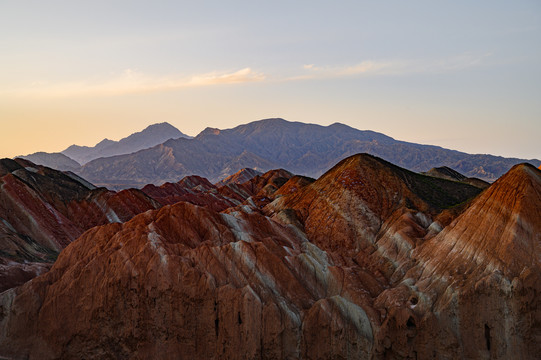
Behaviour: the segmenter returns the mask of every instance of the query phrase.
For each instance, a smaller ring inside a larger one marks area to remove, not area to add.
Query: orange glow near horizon
[[[338,122],[360,129],[380,132],[400,140],[436,145],[471,153],[489,153],[508,157],[541,158],[538,136],[541,132],[541,73],[539,69],[541,47],[532,46],[541,38],[541,6],[535,2],[425,2],[413,4],[395,0],[390,3],[351,1],[339,5],[328,2],[252,2],[237,6],[226,2],[210,1],[206,3],[165,1],[159,3],[95,1],[91,2],[51,2],[0,2],[0,157],[10,157],[42,151],[59,152],[73,144],[93,146],[104,138],[119,140],[154,123],[167,122],[193,137],[206,127],[225,129],[264,118],[279,117],[289,120],[326,125]]]

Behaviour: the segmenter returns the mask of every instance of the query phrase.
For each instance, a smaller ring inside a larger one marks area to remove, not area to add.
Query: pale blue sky
[[[118,139],[156,122],[168,121],[185,133],[195,135],[207,126],[225,128],[268,117],[282,117],[289,120],[324,124],[342,122],[357,128],[378,131],[401,140],[432,144],[473,153],[492,153],[496,155],[541,158],[538,136],[541,132],[541,1],[272,1],[189,1],[1,1],[0,5],[0,157],[31,153],[38,150],[59,151],[72,144],[93,145],[105,137]]]

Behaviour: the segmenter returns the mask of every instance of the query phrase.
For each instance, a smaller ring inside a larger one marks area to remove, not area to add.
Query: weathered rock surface
[[[144,193],[156,200],[163,205],[171,205],[181,201],[185,201],[202,206],[206,206],[215,211],[221,211],[238,204],[218,193],[217,188],[206,179],[198,176],[190,176],[182,179],[176,183],[166,183],[158,187],[151,184],[145,186],[142,190]]]
[[[387,289],[377,300],[386,305],[389,315],[383,324],[379,339],[403,339],[393,342],[390,347],[379,346],[384,355],[396,358],[406,355],[425,359],[436,355],[443,358],[508,359],[535,359],[541,352],[541,203],[541,172],[527,163],[516,166],[483,193],[457,218],[436,236],[414,251],[414,265],[402,280],[402,289]],[[403,323],[410,333],[403,334]]]
[[[284,227],[257,213],[221,214],[184,202],[145,213],[124,224],[112,224],[92,229],[63,251],[51,271],[18,288],[3,293],[0,300],[3,316],[0,323],[2,355],[36,358],[104,358],[226,358],[326,358],[330,355],[346,357],[367,357],[372,349],[373,336],[369,315],[342,292],[340,270],[330,271],[327,256],[291,228]],[[317,343],[326,351],[320,352],[312,346]]]
[[[183,187],[198,196],[223,195],[223,189],[238,190],[235,206],[216,213],[211,205],[199,206],[183,201],[137,215],[128,222],[93,227],[64,249],[50,271],[16,288],[0,293],[0,356],[36,359],[69,358],[312,359],[410,359],[439,358],[534,359],[539,353],[540,324],[541,171],[529,165],[519,165],[484,191],[466,184],[415,174],[369,155],[356,155],[344,160],[315,181],[278,170],[255,177],[248,182],[218,188],[200,178],[187,178]],[[180,191],[174,183],[165,187]]]
[[[22,159],[13,160],[3,158],[0,163],[0,264],[2,271],[0,278],[0,291],[21,283],[48,268],[61,250],[91,227],[112,222],[123,222],[144,211],[157,208],[159,204],[138,190],[132,189],[115,193],[102,188],[98,189],[71,173],[64,173],[31,163]]]
[[[219,183],[215,185],[211,184],[207,179],[196,176],[185,177],[176,183],[166,183],[158,187],[152,184],[147,185],[141,190],[146,194],[156,200],[163,205],[171,205],[181,201],[189,202],[196,205],[203,206],[215,211],[220,211],[246,203],[256,207],[260,208],[269,203],[273,193],[283,185],[293,175],[282,169],[271,170],[263,174],[255,174],[246,181],[241,183],[233,181],[229,181],[225,184]],[[240,180],[242,175],[233,178]],[[241,171],[238,173],[243,173],[246,171]]]

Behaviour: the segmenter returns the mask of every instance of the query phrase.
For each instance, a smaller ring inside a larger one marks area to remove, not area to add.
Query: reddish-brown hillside
[[[159,204],[138,190],[131,189],[116,193],[103,189],[97,189],[90,184],[70,173],[64,173],[34,164],[22,159],[12,160],[3,158],[0,162],[0,255],[0,291],[18,285],[44,271],[48,268],[62,249],[91,227],[112,222],[122,222],[130,219],[135,215],[150,209],[155,209]]]
[[[485,191],[462,183],[415,174],[372,156],[361,154],[343,160],[316,181],[277,170],[253,178],[249,182],[204,190],[203,179],[187,178],[182,188],[199,196],[224,195],[225,188],[238,205],[219,212],[183,201],[139,214],[130,221],[94,227],[64,249],[49,272],[0,295],[0,356],[20,358],[107,358],[274,359],[298,358],[315,359],[423,359],[427,358],[532,359],[539,354],[541,290],[539,255],[541,172],[526,164],[516,167]]]
[[[413,173],[367,154],[360,154],[345,159],[313,183],[297,191],[283,190],[288,193],[273,202],[267,209],[269,215],[285,209],[293,209],[309,239],[325,250],[335,252],[346,258],[365,257],[373,252],[376,244],[394,221],[405,222],[404,227],[412,229],[408,247],[415,247],[416,237],[425,236],[423,231],[430,225],[432,216],[444,207],[454,206],[471,198],[478,194],[480,190],[467,185]]]
[[[425,259],[425,270],[428,274],[432,271],[443,272],[461,266],[460,273],[482,273],[486,271],[492,272],[498,270],[505,276],[512,278],[519,275],[524,269],[540,265],[540,260],[537,254],[541,253],[541,172],[529,164],[521,164],[514,167],[487,190],[456,220],[423,248],[419,255],[419,259]]]
[[[190,176],[182,179],[176,183],[166,183],[158,187],[151,184],[145,186],[142,190],[144,193],[156,200],[163,205],[171,205],[181,201],[186,201],[198,205],[207,207],[215,211],[221,211],[225,209],[238,204],[238,202],[235,202],[223,196],[217,192],[217,188],[206,179],[198,176]]]
[[[412,324],[416,326],[416,335],[407,339],[400,335],[401,329],[390,321],[385,322],[380,337],[389,337],[397,340],[389,351],[393,355],[416,352],[420,358],[430,357],[436,349],[447,349],[446,353],[450,358],[507,359],[511,358],[530,359],[541,353],[541,257],[541,171],[528,164],[522,164],[514,167],[475,200],[467,210],[436,236],[420,247],[414,257],[415,265],[406,276],[408,286],[402,289],[403,301],[396,301],[397,290],[389,290],[380,297],[380,301],[387,304],[391,311],[400,314],[413,309]]]
[[[256,213],[219,214],[204,208],[183,202],[141,215],[124,224],[113,224],[92,229],[64,250],[50,272],[1,297],[3,315],[0,319],[0,353],[9,356],[52,358],[176,358],[180,356],[193,359],[230,358],[327,358],[332,355],[367,357],[372,349],[373,336],[370,318],[377,317],[373,312],[369,315],[342,290],[344,280],[339,269],[331,267],[325,254],[291,229],[282,226]]]

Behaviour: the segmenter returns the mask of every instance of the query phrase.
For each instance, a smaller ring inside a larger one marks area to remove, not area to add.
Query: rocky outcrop
[[[64,249],[50,271],[22,285],[0,294],[0,356],[20,358],[105,358],[282,359],[293,358],[316,359],[514,358],[533,359],[539,354],[540,319],[539,308],[541,172],[530,165],[519,165],[485,191],[469,185],[412,173],[371,155],[355,155],[340,162],[317,180],[289,174],[281,170],[269,172],[244,183],[227,185],[242,188],[236,205],[219,212],[184,201],[136,215],[130,221],[93,227]],[[198,194],[221,194],[228,186],[218,188],[200,178],[186,178],[182,189]]]
[[[303,228],[310,240],[325,250],[336,252],[347,258],[353,258],[360,252],[372,253],[376,243],[385,231],[394,232],[389,228],[392,221],[403,221],[417,223],[417,227],[426,228],[434,217],[444,208],[454,206],[475,197],[480,190],[468,185],[421,175],[400,168],[370,155],[355,155],[344,160],[313,183],[293,192],[276,200],[266,208],[267,214],[274,216],[282,210],[294,210],[296,218],[303,224]]]
[[[182,178],[178,183],[166,183],[158,187],[151,184],[145,186],[142,190],[144,193],[156,200],[163,205],[171,205],[183,200],[200,206],[204,206],[215,211],[221,211],[233,206],[237,206],[240,202],[219,193],[216,186],[212,184],[206,179],[196,176]],[[246,198],[250,195],[246,194]]]
[[[2,271],[0,278],[0,291],[16,286],[48,270],[60,251],[84,232],[92,227],[113,222],[125,222],[141,212],[182,201],[206,207],[215,211],[221,211],[241,204],[249,199],[251,203],[258,202],[261,207],[270,201],[264,196],[275,190],[287,179],[282,177],[292,175],[282,170],[274,170],[241,184],[231,184],[218,188],[207,180],[196,176],[187,177],[176,183],[167,183],[159,187],[148,185],[143,190],[129,189],[115,192],[102,188],[96,188],[91,184],[71,173],[64,173],[31,163],[22,159],[12,160],[6,159],[1,161],[0,196],[0,238],[2,242],[0,246],[0,264]]]

